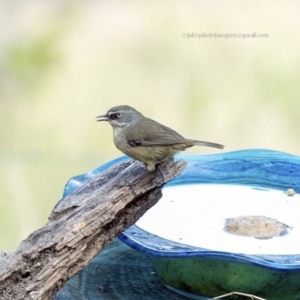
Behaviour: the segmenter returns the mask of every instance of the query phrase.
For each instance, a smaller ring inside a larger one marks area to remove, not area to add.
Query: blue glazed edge
[[[258,149],[249,149],[230,152],[226,152],[210,155],[177,155],[176,159],[184,159],[188,162],[187,166],[181,174],[167,184],[166,186],[172,186],[188,184],[214,183],[221,184],[228,184],[249,185],[258,187],[276,189],[285,191],[289,188],[293,188],[296,193],[300,193],[300,157],[286,153],[272,150]],[[300,269],[300,255],[250,255],[216,251],[194,247],[169,241],[148,233],[134,225],[118,236],[122,241],[135,249],[154,256],[162,257],[201,258],[208,257],[220,258],[253,264],[269,268],[280,270],[295,270]],[[97,174],[105,170],[115,164],[130,159],[126,156],[122,156],[97,168],[92,171],[82,175],[71,178],[66,185],[63,195],[64,197],[74,191],[87,181]]]

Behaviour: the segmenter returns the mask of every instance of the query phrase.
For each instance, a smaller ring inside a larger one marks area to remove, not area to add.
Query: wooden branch
[[[162,163],[155,172],[147,172],[143,166],[138,162],[130,160],[116,165],[98,175],[84,185],[78,190],[59,201],[53,210],[46,225],[30,234],[28,238],[21,243],[17,250],[0,258],[0,299],[50,299],[61,288],[65,281],[79,271],[106,245],[119,234],[133,224],[151,207],[160,199],[162,186],[180,173],[186,165],[185,161],[181,160],[177,162],[169,161]]]

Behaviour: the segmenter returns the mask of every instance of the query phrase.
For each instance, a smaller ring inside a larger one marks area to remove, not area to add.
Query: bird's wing
[[[186,143],[186,139],[179,134],[175,131],[170,128],[150,119],[144,119],[142,124],[135,126],[128,135],[128,142],[134,146],[144,146],[149,147],[170,145],[182,143]]]

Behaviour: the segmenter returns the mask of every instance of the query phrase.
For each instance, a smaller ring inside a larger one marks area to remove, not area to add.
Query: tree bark
[[[175,162],[170,160],[161,164],[154,172],[147,172],[139,162],[130,160],[130,161],[120,163],[97,175],[72,194],[60,200],[53,210],[46,225],[30,234],[27,239],[22,242],[16,251],[4,255],[0,260],[0,299],[12,299],[16,300],[27,299],[50,299],[62,286],[69,278],[86,266],[95,255],[114,238],[133,224],[151,207],[161,198],[163,185],[181,173],[187,163],[182,160]]]

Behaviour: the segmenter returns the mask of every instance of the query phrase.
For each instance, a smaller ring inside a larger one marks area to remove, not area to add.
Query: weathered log
[[[180,173],[186,165],[185,161],[181,160],[177,162],[169,161],[162,163],[155,172],[146,172],[145,168],[138,162],[130,160],[116,165],[96,176],[76,191],[58,202],[52,212],[46,225],[30,234],[28,238],[21,243],[17,250],[0,258],[0,299],[50,299],[62,286],[69,278],[86,266],[95,255],[114,238],[135,222],[151,207],[160,199],[162,186]]]

